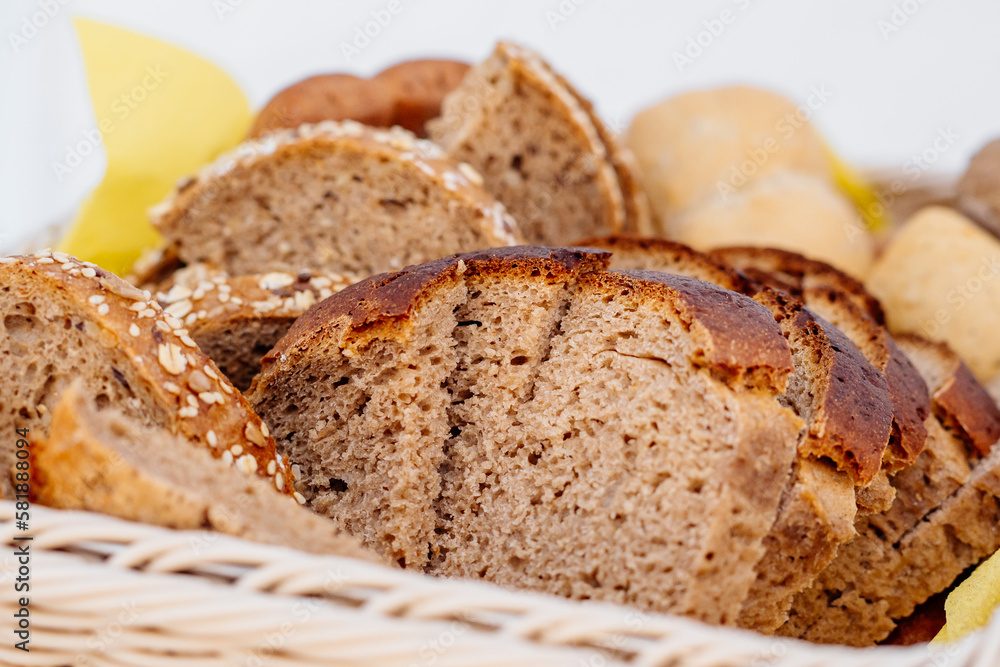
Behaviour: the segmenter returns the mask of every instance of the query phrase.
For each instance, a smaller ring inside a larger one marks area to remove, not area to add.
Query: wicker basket
[[[293,667],[328,665],[478,666],[495,665],[561,665],[584,667],[620,664],[707,667],[763,666],[994,667],[1000,664],[1000,613],[988,628],[955,645],[863,649],[815,646],[803,642],[711,627],[685,619],[644,613],[607,604],[577,603],[550,596],[511,592],[486,584],[432,578],[344,558],[317,556],[200,531],[177,531],[127,522],[97,514],[32,507],[29,533],[16,531],[13,503],[0,501],[0,538],[8,546],[2,559],[0,663],[18,665],[133,665],[147,667],[190,665],[231,665]],[[13,591],[19,564],[13,556],[14,537],[30,535],[30,653],[13,648],[12,620],[21,594]]]

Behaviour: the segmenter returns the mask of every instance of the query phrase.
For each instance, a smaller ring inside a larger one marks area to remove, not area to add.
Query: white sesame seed
[[[192,301],[184,299],[173,303],[170,303],[165,310],[166,313],[171,316],[177,318],[183,318],[191,312],[193,308]]]
[[[223,383],[221,386],[223,390],[226,394],[233,394],[234,390],[233,389],[229,384]]]
[[[242,445],[236,444],[230,448],[234,456],[239,456],[243,454],[243,449]]]
[[[143,301],[137,301],[128,308],[132,311],[139,312],[145,311],[147,307],[147,303]]]
[[[238,459],[238,463],[241,469],[248,475],[256,472],[258,465],[256,460],[252,455],[247,454],[242,456]]]
[[[93,295],[88,298],[88,301],[90,304],[97,305],[101,304],[105,302],[105,297],[102,295]]]
[[[164,320],[171,329],[174,330],[174,333],[179,336],[188,333],[186,331],[182,331],[183,323],[181,320],[171,315],[165,313]]]
[[[301,480],[302,476],[301,467],[299,464],[292,464],[291,469],[292,475],[294,480],[297,481]]]
[[[152,318],[156,316],[156,311],[150,308],[148,308],[139,313],[139,318]]]
[[[165,333],[170,333],[172,331],[165,321],[157,320],[155,323],[156,328]]]
[[[214,392],[203,392],[198,394],[198,398],[203,402],[209,405],[215,403],[216,395]]]
[[[141,332],[138,326],[134,323],[132,323],[129,328],[129,333],[134,337],[138,337]]]
[[[198,318],[197,314],[195,313],[190,313],[184,320],[185,324],[190,325],[196,322]]]
[[[52,264],[56,262],[52,259],[53,258],[48,257],[42,257],[37,259],[37,263],[42,264]]]
[[[191,418],[195,417],[199,414],[197,408],[193,408],[189,406],[184,406],[186,407],[182,407],[178,410],[178,414],[180,417]]]
[[[218,439],[216,434],[213,430],[209,430],[206,435],[206,438],[210,446],[215,447],[218,445]]]
[[[187,335],[183,335],[179,337],[183,344],[191,348],[197,348],[197,345],[194,340]]]
[[[68,262],[67,263],[63,263],[61,267],[63,271],[69,272],[75,269],[76,265],[72,263]]]
[[[108,304],[100,304],[97,310],[99,315],[105,316],[110,312],[110,308]]]
[[[95,278],[97,274],[93,268],[87,267],[80,271],[82,275],[87,278]]]
[[[296,292],[294,297],[296,306],[301,310],[305,310],[311,307],[315,302],[315,294],[311,291],[305,291]]]
[[[275,474],[276,470],[276,464],[274,460],[270,461],[269,462],[267,468],[267,473],[269,476],[273,476]]]
[[[289,286],[295,283],[295,276],[288,273],[277,272],[273,272],[261,276],[259,280],[259,284],[262,289],[269,290],[278,289]]]
[[[306,500],[302,494],[297,491],[293,493],[293,497],[299,505],[306,505]]]
[[[163,301],[169,304],[172,304],[176,302],[189,299],[192,294],[192,290],[186,286],[180,285],[174,285],[163,297]]]
[[[194,391],[199,393],[211,391],[212,383],[202,371],[194,369],[188,378],[188,386]]]
[[[179,395],[181,391],[179,386],[171,382],[166,382],[161,386],[167,391],[172,394]]]
[[[226,292],[221,292],[220,290],[220,293],[218,297],[219,302],[222,303],[228,303],[231,297],[230,298],[230,293]]]
[[[186,369],[187,365],[187,360],[184,356],[180,347],[171,343],[166,344],[160,344],[158,347],[158,360],[162,367],[169,373],[173,375],[178,375]]]
[[[219,376],[215,372],[210,365],[206,364],[202,369],[207,376],[215,380],[219,380]]]
[[[11,257],[7,256],[9,257],[4,257],[0,258],[0,264],[13,264],[17,262],[18,261],[16,257]]]
[[[248,422],[245,427],[244,432],[245,437],[252,443],[259,446],[265,446],[266,442],[260,428],[252,422]]]
[[[244,303],[243,299],[242,299],[238,297],[232,297],[231,300],[232,303],[238,306],[243,304]]]
[[[283,491],[284,483],[283,475],[280,473],[275,474],[275,485],[278,491]]]
[[[222,453],[221,459],[224,463],[228,465],[232,465],[234,461],[234,458],[232,454],[228,449]]]
[[[260,426],[262,434],[265,438],[270,436],[269,429],[266,424],[262,421]]]
[[[61,263],[71,263],[71,257],[67,254],[63,252],[59,251],[54,251],[51,255],[55,260]]]
[[[189,406],[195,409],[198,409],[199,405],[196,397],[191,395],[186,396],[186,400]]]

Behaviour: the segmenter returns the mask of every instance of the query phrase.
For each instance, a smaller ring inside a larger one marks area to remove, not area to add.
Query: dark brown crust
[[[887,381],[893,409],[893,433],[890,440],[888,456],[892,459],[891,464],[894,469],[900,469],[913,464],[924,450],[928,433],[925,422],[930,414],[931,407],[929,393],[925,382],[912,362],[898,346],[891,336],[886,336],[886,342],[889,352],[889,360],[883,372]]]
[[[425,125],[427,121],[439,115],[443,98],[458,86],[470,68],[467,63],[449,60],[415,60],[401,63],[382,71],[373,80],[382,83],[388,90],[394,102],[391,123],[399,125],[422,137],[426,137]]]
[[[794,371],[791,354],[770,313],[752,299],[710,283],[683,276],[655,271],[608,272],[587,276],[583,280],[600,280],[605,284],[626,289],[633,289],[654,299],[670,298],[671,304],[693,333],[701,329],[704,336],[701,352],[693,361],[724,372],[734,378],[764,374],[773,388],[783,390],[786,378]]]
[[[871,482],[880,469],[884,450],[888,443],[891,428],[892,406],[885,377],[867,361],[854,344],[838,329],[810,311],[798,300],[784,292],[765,287],[755,298],[770,309],[778,321],[787,320],[790,326],[808,336],[816,351],[825,357],[825,395],[814,395],[814,401],[823,401],[814,407],[814,417],[809,436],[800,443],[800,453],[820,459],[829,459],[841,470],[847,472],[856,485],[865,486]]]
[[[299,318],[286,335],[261,361],[264,368],[294,348],[303,346],[321,330],[330,327],[343,327],[342,342],[375,326],[385,327],[406,319],[418,304],[440,284],[452,281],[459,275],[460,263],[462,271],[508,271],[519,263],[530,262],[541,270],[579,273],[606,268],[610,253],[582,248],[546,248],[530,246],[511,246],[454,255],[396,272],[377,275],[353,285],[312,307]]]
[[[771,248],[743,247],[729,247],[714,250],[708,253],[714,259],[732,266],[754,280],[800,297],[803,289],[823,286],[835,289],[847,295],[877,323],[884,326],[885,320],[883,309],[877,299],[868,292],[862,283],[827,263],[807,258],[797,253]]]
[[[949,368],[939,387],[930,387],[934,412],[941,423],[964,442],[975,455],[986,456],[1000,437],[1000,409],[962,360],[944,343],[933,342],[915,334],[899,334],[897,338],[912,345],[923,347],[937,356]]]
[[[693,276],[733,291],[750,296],[756,291],[750,281],[739,272],[728,265],[714,260],[707,255],[681,243],[659,238],[612,235],[606,237],[586,239],[574,244],[578,246],[599,248],[612,252],[611,267],[615,268],[615,254],[624,255],[644,255],[652,268],[659,260],[666,266],[672,266],[680,262],[687,262],[698,267],[700,276]]]

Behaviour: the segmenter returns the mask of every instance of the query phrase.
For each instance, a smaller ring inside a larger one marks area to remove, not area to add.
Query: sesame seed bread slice
[[[107,513],[121,518],[178,529],[209,529],[258,542],[323,554],[333,554],[375,560],[376,556],[350,537],[339,533],[332,524],[275,490],[274,486],[258,478],[249,477],[214,458],[206,451],[160,427],[147,427],[112,407],[99,411],[85,397],[78,382],[64,392],[54,410],[48,436],[31,443],[31,490],[35,502],[62,509],[77,509]]]
[[[880,466],[882,451],[889,438],[891,408],[886,380],[838,329],[805,308],[800,301],[784,293],[751,283],[733,268],[680,243],[659,239],[613,237],[587,240],[581,244],[612,250],[611,268],[623,269],[643,268],[691,276],[750,294],[770,310],[789,344],[796,367],[785,398],[807,424],[791,480],[785,489],[778,515],[765,542],[766,552],[756,568],[757,578],[737,620],[741,626],[771,633],[784,623],[795,594],[804,589],[833,560],[839,547],[853,538],[857,511],[856,488],[869,487]]]
[[[455,256],[355,284],[309,310],[269,354],[248,396],[273,425],[282,449],[303,471],[300,489],[317,509],[382,553],[432,574],[486,579],[504,585],[691,615],[715,623],[732,623],[749,588],[791,467],[802,424],[781,398],[793,368],[788,348],[771,314],[752,300],[704,282],[658,273],[604,271],[606,252],[520,247]]]
[[[246,142],[182,183],[168,199],[150,210],[153,224],[166,239],[167,247],[184,264],[206,262],[234,275],[305,271],[367,275],[433,259],[450,253],[513,244],[520,239],[512,218],[481,186],[481,177],[470,167],[452,160],[437,146],[400,128],[377,130],[352,121],[326,122],[280,131]]]
[[[0,258],[0,371],[6,379],[0,387],[0,427],[12,434],[15,428],[27,428],[33,437],[45,437],[52,411],[64,390],[74,379],[82,379],[81,392],[101,408],[112,405],[143,424],[159,426],[184,437],[249,474],[256,472],[290,494],[284,460],[276,457],[274,442],[260,419],[209,358],[200,351],[179,320],[166,314],[148,291],[141,291],[105,270],[60,253],[41,252],[34,255]],[[14,462],[14,440],[7,440],[0,449],[0,485],[7,497],[11,488],[8,474]]]
[[[441,116],[427,123],[429,133],[453,158],[469,163],[483,175],[486,188],[508,207],[528,242],[559,246],[581,236],[619,232],[648,232],[650,228],[648,205],[633,173],[631,157],[598,119],[591,106],[535,52],[504,41],[497,45],[491,57],[468,72],[460,85],[444,99]]]
[[[926,447],[912,467],[895,474],[892,479],[898,494],[891,510],[883,514],[866,517],[858,523],[858,535],[809,589],[797,596],[789,622],[779,633],[825,643],[843,643],[861,646],[874,644],[888,636],[899,620],[908,617],[916,606],[949,586],[963,572],[1000,548],[1000,448],[994,445],[1000,435],[1000,411],[961,360],[947,346],[912,335],[898,335],[895,340],[920,371],[932,393],[933,409],[937,419],[928,420],[929,436]]]
[[[195,264],[177,271],[156,290],[155,297],[166,313],[182,320],[191,337],[239,390],[245,391],[260,368],[260,360],[288,330],[294,321],[311,306],[356,281],[353,277],[335,274],[319,275],[276,272],[260,275],[232,277],[203,264]]]

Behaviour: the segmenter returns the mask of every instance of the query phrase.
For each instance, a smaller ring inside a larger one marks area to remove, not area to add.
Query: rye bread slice
[[[450,159],[439,147],[400,128],[377,130],[352,121],[327,122],[279,131],[245,143],[181,183],[171,196],[151,211],[152,222],[166,239],[167,247],[184,264],[209,263],[233,275],[304,271],[367,275],[478,248],[511,245],[520,239],[515,222],[481,186],[482,179],[472,168]]]
[[[204,264],[195,264],[177,271],[158,287],[155,297],[166,313],[182,320],[191,337],[239,390],[245,391],[260,368],[260,360],[288,330],[294,321],[311,306],[357,281],[354,277],[335,274],[315,275],[305,272],[295,275],[279,272],[257,275],[231,277]]]
[[[113,408],[98,411],[85,397],[79,382],[66,389],[54,410],[48,436],[31,443],[32,500],[55,508],[97,511],[130,520],[178,529],[208,529],[267,544],[273,544],[309,552],[377,560],[373,553],[362,548],[356,539],[338,533],[333,524],[276,491],[273,485],[254,477],[247,476],[211,456],[207,451],[160,427],[148,427]]]
[[[757,566],[757,578],[737,620],[741,626],[771,633],[784,623],[795,594],[802,590],[833,560],[839,547],[855,536],[853,526],[857,512],[856,489],[868,489],[880,467],[882,452],[889,438],[891,408],[887,382],[842,333],[788,294],[748,281],[739,271],[683,244],[661,239],[612,237],[586,240],[581,244],[612,250],[611,268],[623,269],[643,268],[685,275],[749,293],[772,312],[790,346],[796,367],[785,396],[808,427],[799,445],[795,471],[783,496],[778,516],[765,543],[767,550]]]
[[[357,283],[307,311],[267,357],[248,395],[273,424],[282,448],[303,471],[300,488],[315,508],[378,551],[432,574],[486,579],[504,585],[686,614],[715,623],[733,623],[749,587],[790,472],[802,423],[782,399],[793,366],[788,347],[771,314],[752,300],[704,282],[658,273],[604,271],[606,252],[522,247],[457,256]]]
[[[932,393],[933,409],[937,419],[930,422],[928,444],[914,465],[892,477],[898,494],[891,511],[867,517],[858,526],[859,535],[809,589],[798,595],[789,621],[779,633],[819,642],[867,646],[886,638],[899,620],[908,617],[918,605],[947,588],[960,574],[1000,548],[1000,448],[994,445],[1000,434],[1000,411],[961,360],[947,346],[912,335],[898,335],[896,341],[920,371]]]
[[[559,246],[581,236],[624,231],[648,234],[650,227],[648,205],[633,172],[632,158],[597,117],[589,103],[533,51],[502,41],[487,60],[473,68],[443,102],[441,117],[428,123],[429,134],[455,159],[469,163],[483,175],[485,187],[509,208],[527,242]]]
[[[0,428],[13,435],[15,428],[28,428],[32,437],[45,437],[54,406],[72,380],[82,380],[81,393],[102,409],[110,404],[141,423],[175,432],[248,473],[257,473],[291,494],[281,477],[288,474],[263,423],[240,394],[189,336],[180,321],[166,314],[147,291],[139,290],[107,271],[60,253],[40,252],[34,255],[0,258],[0,369],[6,379],[0,387]],[[0,449],[0,487],[8,498],[11,490],[8,474],[14,462],[15,440],[9,437]]]
[[[884,452],[883,467],[886,476],[913,465],[923,449],[927,436],[926,421],[931,411],[927,388],[917,369],[896,344],[884,325],[884,317],[878,301],[866,291],[861,283],[830,265],[787,251],[769,248],[724,248],[711,252],[712,256],[731,265],[759,284],[783,290],[798,297],[812,310],[831,322],[853,341],[873,366],[883,372],[889,385],[893,408],[893,427],[889,445]],[[885,511],[891,503],[891,497],[876,498],[870,495],[858,497],[870,512]]]

